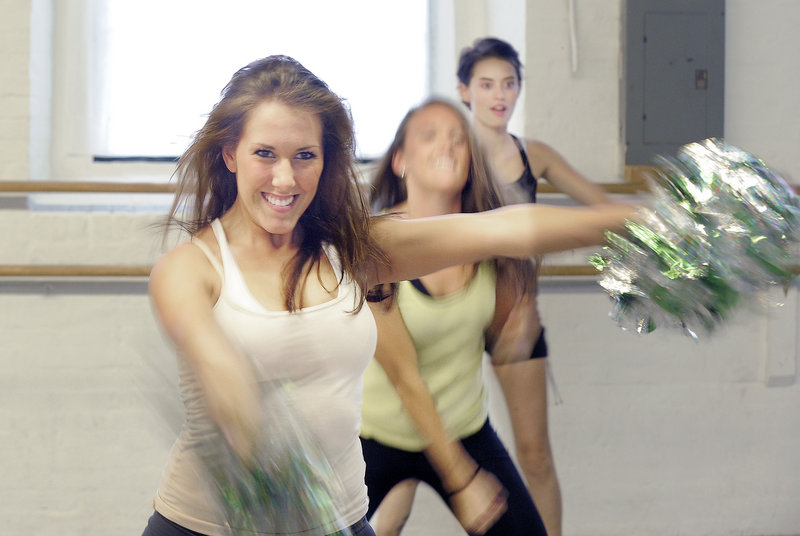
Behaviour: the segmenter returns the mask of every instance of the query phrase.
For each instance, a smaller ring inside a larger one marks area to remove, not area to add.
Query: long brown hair
[[[337,251],[341,261],[343,276],[347,273],[362,289],[355,310],[361,309],[366,288],[367,270],[375,267],[375,263],[386,263],[386,257],[369,235],[369,212],[360,190],[355,169],[355,141],[351,115],[345,103],[321,80],[291,57],[276,55],[257,60],[238,70],[222,91],[221,99],[213,108],[204,126],[196,133],[192,142],[179,160],[175,174],[177,178],[177,191],[166,221],[167,226],[178,225],[192,235],[223,215],[234,203],[238,194],[235,174],[228,170],[223,159],[223,148],[236,146],[252,110],[265,100],[273,100],[314,113],[321,121],[324,165],[315,197],[297,223],[303,228],[302,241],[294,258],[287,266],[284,275],[284,297],[287,310],[294,311],[302,307],[302,293],[298,293],[311,269],[321,258],[323,244],[331,244]]]
[[[399,125],[394,138],[386,153],[381,159],[375,171],[375,176],[370,193],[370,205],[375,214],[400,204],[407,199],[407,192],[404,180],[396,175],[392,166],[392,161],[396,152],[404,147],[410,121],[419,112],[431,106],[445,106],[454,112],[459,119],[466,135],[469,154],[469,163],[466,182],[461,194],[461,213],[471,213],[485,211],[501,207],[505,204],[499,187],[494,177],[484,151],[479,144],[466,117],[456,105],[444,98],[434,97],[428,99],[408,112]],[[507,258],[494,259],[498,274],[507,274],[516,284],[520,292],[534,292],[534,267],[531,261]],[[380,295],[387,294],[383,290]]]

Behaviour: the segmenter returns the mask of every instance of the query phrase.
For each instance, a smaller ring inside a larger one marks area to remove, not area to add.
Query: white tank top
[[[220,296],[213,310],[214,317],[238,349],[255,363],[264,381],[288,379],[291,383],[291,403],[320,444],[344,488],[344,494],[339,500],[338,508],[343,526],[349,526],[362,518],[367,512],[367,491],[364,481],[365,467],[359,439],[363,373],[374,353],[377,335],[376,326],[369,308],[365,306],[357,313],[351,313],[356,303],[357,287],[346,275],[333,300],[293,312],[266,310],[250,293],[228,245],[221,223],[216,219],[211,226],[219,244],[222,266],[200,240],[194,241],[206,254],[222,278]],[[169,519],[189,529],[213,536],[233,534],[216,516],[208,484],[202,481],[196,450],[207,430],[207,422],[203,417],[200,387],[185,358],[178,355],[178,364],[181,394],[186,410],[186,421],[173,447],[154,501],[155,509]],[[341,272],[339,258],[333,248],[326,247],[325,252],[338,277]],[[309,527],[302,534],[310,536],[326,533],[318,527]]]

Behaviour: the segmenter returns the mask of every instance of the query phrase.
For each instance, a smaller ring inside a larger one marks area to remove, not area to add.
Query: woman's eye
[[[296,156],[297,159],[302,160],[311,160],[316,158],[317,156],[314,152],[308,151],[300,151]]]
[[[260,157],[265,158],[271,158],[275,156],[273,152],[269,150],[264,149],[260,149],[255,151],[255,154]]]
[[[491,85],[491,84],[487,82],[483,82],[480,87],[484,89],[490,89]]]

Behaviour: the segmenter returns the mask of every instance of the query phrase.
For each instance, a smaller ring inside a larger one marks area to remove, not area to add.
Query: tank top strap
[[[190,240],[191,243],[199,248],[206,256],[211,264],[218,273],[222,279],[224,277],[224,273],[223,268],[219,261],[213,254],[207,244],[193,236]]]
[[[517,181],[520,186],[527,192],[531,202],[536,202],[537,180],[530,166],[525,148],[521,140],[512,134],[509,133],[519,151],[524,167],[523,175]]]
[[[216,219],[211,223],[211,227],[218,242],[223,271],[223,288],[222,293],[234,301],[240,306],[255,312],[262,312],[266,310],[263,307],[255,298],[249,290],[236,260],[230,248],[224,229],[220,220]]]
[[[509,134],[517,147],[522,159],[524,167],[532,174],[526,152],[524,147],[518,137],[514,135],[509,133]]]

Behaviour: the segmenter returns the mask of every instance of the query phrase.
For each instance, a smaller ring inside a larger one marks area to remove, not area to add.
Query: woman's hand
[[[471,535],[481,535],[486,533],[507,510],[507,505],[506,501],[508,494],[494,475],[479,467],[476,473],[465,486],[451,494],[449,498],[450,507],[461,525]]]

